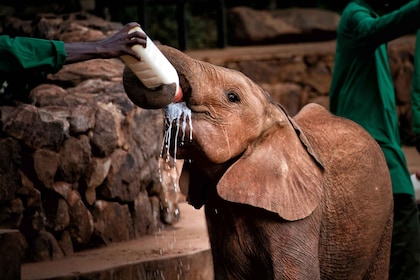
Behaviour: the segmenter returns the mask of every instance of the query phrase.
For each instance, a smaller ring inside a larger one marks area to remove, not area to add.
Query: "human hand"
[[[116,33],[100,41],[96,42],[101,54],[102,58],[112,58],[119,57],[123,55],[129,55],[141,61],[141,57],[137,53],[132,50],[132,46],[139,44],[146,48],[147,36],[144,32],[136,31],[128,33],[131,29],[140,26],[138,23],[132,22],[127,24],[120,30]]]
[[[129,34],[128,32],[133,28],[141,26],[137,23],[133,22],[127,24],[120,30],[114,34],[102,40],[93,42],[81,42],[65,43],[66,59],[64,64],[68,64],[100,58],[106,59],[113,58],[117,58],[123,55],[129,55],[139,60],[142,58],[131,49],[134,45],[139,44],[145,47],[147,40],[147,35],[143,32],[136,31]]]

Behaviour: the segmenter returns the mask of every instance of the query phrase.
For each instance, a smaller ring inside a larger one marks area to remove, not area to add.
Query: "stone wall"
[[[164,222],[172,223],[176,218],[172,208],[164,207],[165,201],[159,170],[159,157],[162,144],[163,116],[161,111],[143,110],[134,106],[126,97],[120,80],[110,81],[112,77],[108,80],[90,79],[73,88],[64,88],[53,85],[41,85],[31,91],[30,102],[11,106],[0,106],[1,121],[0,154],[0,224],[2,228],[20,229],[26,241],[28,262],[59,258],[81,249],[129,240],[153,232]],[[119,60],[111,61],[92,61],[81,67],[92,65],[115,69],[120,78],[123,66]]]

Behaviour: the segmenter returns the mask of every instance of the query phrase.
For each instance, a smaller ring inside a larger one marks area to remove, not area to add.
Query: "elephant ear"
[[[275,128],[266,137],[247,152],[227,170],[217,185],[218,194],[224,199],[233,202],[251,205],[276,213],[285,220],[293,221],[304,218],[311,214],[319,204],[323,193],[323,169],[315,154],[311,153],[314,149],[294,122],[290,120],[287,125]]]

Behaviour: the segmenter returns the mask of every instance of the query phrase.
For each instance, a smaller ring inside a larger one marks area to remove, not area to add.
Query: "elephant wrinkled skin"
[[[188,200],[194,207],[199,208],[204,205],[214,263],[215,279],[388,279],[388,272],[393,213],[391,182],[385,160],[379,147],[366,131],[353,122],[334,116],[317,104],[308,104],[292,119],[281,106],[272,101],[269,95],[242,73],[193,59],[173,48],[161,46],[162,51],[178,71],[186,105],[191,111],[192,127],[187,124],[187,130],[192,129],[192,141],[177,141],[176,157],[186,159],[183,174],[189,176]],[[125,85],[126,92],[152,94],[147,88]],[[151,107],[140,102],[139,106]],[[123,75],[131,76],[130,70]]]

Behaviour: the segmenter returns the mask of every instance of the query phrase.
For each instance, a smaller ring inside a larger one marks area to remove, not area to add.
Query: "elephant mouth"
[[[187,108],[191,111],[190,114],[205,115],[210,115],[208,111],[203,107],[205,106],[196,103],[192,97],[193,88],[192,87],[189,81],[185,75],[181,74],[179,74],[180,86],[182,90],[183,94],[182,100],[178,102],[183,103],[185,103],[186,108]],[[171,104],[167,106],[171,106],[173,104]]]

